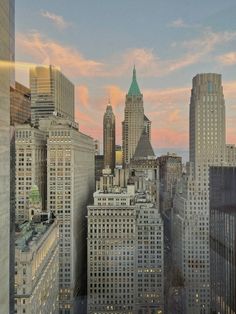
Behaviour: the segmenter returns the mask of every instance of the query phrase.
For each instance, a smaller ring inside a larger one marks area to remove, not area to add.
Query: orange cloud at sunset
[[[118,86],[114,85],[110,85],[105,87],[106,90],[111,103],[113,107],[120,106],[118,105],[124,104],[125,94],[123,90]]]
[[[29,56],[35,60],[35,62],[43,64],[52,64],[61,67],[64,72],[68,75],[73,76],[96,76],[99,72],[101,70],[102,64],[98,62],[84,58],[81,53],[74,49],[74,48],[63,45],[61,45],[54,40],[50,40],[44,37],[40,33],[36,32],[27,35],[19,33],[16,34],[16,44],[20,53],[25,54]]]
[[[78,85],[80,86],[76,86],[75,91],[76,97],[75,95],[77,102],[78,100],[78,104],[83,106],[86,107],[89,105],[89,91],[87,86],[83,85]]]

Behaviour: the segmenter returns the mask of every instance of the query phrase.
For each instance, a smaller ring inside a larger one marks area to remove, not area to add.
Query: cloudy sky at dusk
[[[125,97],[130,85],[133,65],[136,65],[139,86],[144,96],[145,113],[152,121],[152,143],[156,151],[169,150],[184,151],[188,149],[188,119],[189,101],[192,76],[202,72],[216,72],[222,74],[226,106],[227,128],[227,141],[236,144],[236,0],[146,0],[85,0],[42,0],[38,1],[26,0],[17,0],[16,5],[16,61],[40,64],[53,64],[59,66],[63,73],[76,85],[76,117],[82,131],[95,138],[102,139],[102,119],[109,95],[117,118],[117,143],[121,143],[121,123],[123,116]],[[18,81],[28,84],[27,71],[20,66],[16,77]]]

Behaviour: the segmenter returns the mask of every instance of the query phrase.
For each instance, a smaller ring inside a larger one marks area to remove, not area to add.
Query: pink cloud
[[[52,64],[61,67],[63,72],[67,73],[71,76],[80,76],[91,77],[99,75],[103,65],[102,63],[84,58],[82,54],[75,49],[68,46],[62,45],[55,41],[44,37],[39,33],[26,34],[16,33],[16,43],[19,53],[23,55],[29,56],[34,59],[35,63],[48,64]]]
[[[85,85],[78,85],[80,86],[76,86],[75,93],[76,100],[77,100],[79,105],[81,105],[85,107],[88,107],[89,103],[89,90],[87,86]]]
[[[222,64],[227,66],[236,64],[236,52],[230,52],[228,53],[227,53],[217,57],[217,61],[218,61]]]

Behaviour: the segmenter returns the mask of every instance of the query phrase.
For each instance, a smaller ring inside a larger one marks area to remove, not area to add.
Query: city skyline
[[[196,5],[192,0],[188,4],[183,1],[177,4],[172,1],[162,4],[151,1],[149,6],[145,6],[141,1],[136,2],[135,8],[131,1],[115,4],[104,0],[100,7],[96,4],[72,2],[73,10],[64,7],[64,2],[47,4],[45,0],[39,4],[22,1],[16,12],[16,61],[50,64],[55,63],[75,85],[76,97],[76,118],[80,125],[82,131],[100,140],[102,139],[101,121],[109,96],[117,119],[117,143],[121,144],[121,124],[125,99],[130,84],[133,66],[134,62],[137,69],[137,78],[144,97],[144,104],[147,115],[152,117],[152,140],[155,151],[174,149],[179,151],[188,149],[188,110],[191,82],[191,78],[198,73],[205,72],[221,73],[222,77],[226,104],[227,134],[227,142],[232,143],[236,142],[235,118],[236,120],[234,91],[236,84],[236,78],[234,74],[236,34],[234,30],[236,23],[232,13],[235,7],[233,1],[228,1],[223,4],[219,1],[214,1],[214,5],[201,1]],[[25,81],[26,75],[22,71],[17,71],[17,79]],[[29,19],[23,19],[23,15],[27,14],[28,9],[31,13]],[[83,17],[87,15],[91,17],[89,22]]]

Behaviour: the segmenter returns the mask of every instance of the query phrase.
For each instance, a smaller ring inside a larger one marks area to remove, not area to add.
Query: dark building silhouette
[[[103,142],[104,162],[104,168],[108,166],[109,166],[112,171],[114,170],[115,166],[115,116],[112,110],[112,105],[108,104],[103,120]]]

